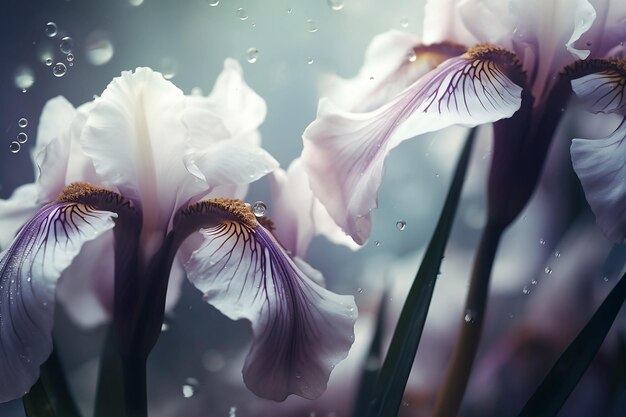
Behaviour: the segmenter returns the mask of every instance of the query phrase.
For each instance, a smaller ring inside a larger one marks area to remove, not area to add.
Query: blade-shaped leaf
[[[476,132],[476,128],[472,128],[460,156],[445,203],[436,227],[412,286],[405,302],[373,394],[372,405],[369,411],[369,417],[388,417],[397,415],[406,385],[422,334],[435,284],[457,209],[463,185]]]
[[[574,340],[562,354],[538,388],[526,404],[518,417],[555,417],[589,366],[599,350],[626,298],[626,275],[622,275],[619,281]]]

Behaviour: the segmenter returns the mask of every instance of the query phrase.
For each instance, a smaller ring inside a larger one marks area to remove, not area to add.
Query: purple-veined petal
[[[27,220],[33,216],[40,207],[37,201],[38,195],[38,186],[32,182],[21,186],[14,190],[10,198],[4,200],[0,200],[0,250],[5,250],[13,240],[20,228],[25,224]]]
[[[355,77],[351,79],[344,79],[334,75],[328,75],[322,78],[320,85],[320,96],[329,98],[333,103],[345,110],[356,112],[364,112],[373,110],[384,104],[423,75],[447,59],[465,52],[465,47],[447,42],[431,45],[423,45],[417,36],[404,32],[393,30],[374,37],[367,49],[363,66]]]
[[[96,238],[114,226],[115,213],[95,210],[85,205],[73,203],[55,203],[43,207],[22,229],[9,248],[0,254],[0,375],[0,401],[6,401],[20,397],[26,393],[39,376],[39,366],[46,360],[52,348],[51,333],[53,321],[56,282],[78,253],[84,243]]]
[[[623,180],[626,176],[626,142],[626,120],[623,120],[619,127],[608,137],[601,139],[573,139],[571,147],[571,156],[574,169],[580,180],[587,200],[596,217],[596,222],[610,240],[623,244],[626,240],[626,184]]]
[[[457,124],[473,126],[511,117],[520,106],[522,89],[508,77],[521,77],[515,58],[510,52],[481,45],[462,56],[450,59],[408,87],[387,104],[374,111],[366,113],[352,113],[343,111],[324,98],[319,103],[317,118],[303,133],[304,147],[302,159],[310,177],[311,188],[339,226],[359,244],[363,244],[368,238],[371,228],[370,210],[377,206],[376,195],[381,183],[385,158],[389,151],[406,139]]]
[[[307,398],[316,398],[324,392],[331,371],[336,364],[346,357],[354,339],[353,327],[357,312],[353,297],[337,295],[318,285],[301,271],[267,229],[257,223],[252,212],[241,203],[233,200],[214,200],[199,203],[183,211],[175,222],[175,230],[192,229],[198,224],[205,224],[201,232],[204,238],[200,247],[193,252],[185,265],[190,280],[204,295],[204,299],[233,320],[246,319],[251,322],[254,335],[254,340],[243,370],[244,382],[256,395],[281,402],[291,393]]]
[[[294,256],[304,258],[309,244],[315,235],[322,234],[334,243],[342,244],[355,251],[358,247],[350,237],[343,232],[330,216],[327,210],[314,195],[309,185],[309,179],[299,157],[292,162],[286,171],[279,169],[275,170],[270,177],[270,182],[272,198],[272,203],[270,207],[270,217],[281,220],[275,223],[274,235],[285,249]]]
[[[590,111],[597,113],[625,113],[626,107],[626,66],[622,61],[614,60],[610,60],[606,63],[614,63],[616,68],[610,68],[575,79],[571,81],[572,88],[576,95],[581,98],[588,104]],[[620,62],[622,67],[620,72]]]

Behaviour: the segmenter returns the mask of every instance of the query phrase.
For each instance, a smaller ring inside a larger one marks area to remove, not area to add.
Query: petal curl
[[[8,249],[0,254],[0,376],[0,402],[16,399],[25,394],[38,378],[40,365],[46,360],[52,348],[51,333],[53,323],[54,299],[56,283],[62,273],[77,255],[85,242],[95,239],[106,231],[113,228],[115,213],[95,210],[88,206],[74,203],[54,203],[44,207],[22,229]]]
[[[462,56],[450,59],[414,83],[395,97],[391,102],[374,111],[366,113],[352,113],[343,111],[324,98],[319,103],[317,118],[303,133],[304,147],[302,158],[310,177],[311,187],[337,224],[359,244],[365,243],[371,230],[370,210],[377,206],[376,195],[381,183],[385,158],[389,151],[406,139],[457,124],[473,126],[511,117],[520,106],[522,89],[509,78],[521,78],[520,70],[512,54],[503,50],[486,47],[476,47]]]
[[[613,113],[626,114],[626,62],[618,60],[593,60],[592,64],[597,63],[601,65],[610,67],[601,71],[578,78],[571,81],[572,89],[577,96],[583,99],[585,103],[589,106],[589,110],[595,113]]]
[[[619,127],[608,137],[601,139],[573,139],[571,147],[571,156],[574,169],[580,180],[587,200],[596,217],[596,222],[610,240],[623,244],[626,240],[626,184],[624,180],[626,173],[626,122],[623,120]]]
[[[254,340],[243,370],[244,382],[256,395],[281,402],[291,393],[310,399],[319,397],[324,391],[331,371],[337,363],[346,357],[354,339],[353,327],[357,312],[353,297],[337,295],[320,286],[302,272],[270,233],[262,226],[210,203],[198,208],[189,208],[191,217],[199,210],[204,210],[206,224],[203,230],[204,241],[185,264],[189,279],[204,295],[204,299],[233,320],[246,319],[251,322],[254,335]]]

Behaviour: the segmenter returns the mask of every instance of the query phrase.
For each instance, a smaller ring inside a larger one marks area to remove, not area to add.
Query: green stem
[[[433,417],[452,417],[456,416],[460,407],[467,385],[477,351],[484,322],[488,296],[490,278],[493,264],[497,250],[504,228],[498,224],[488,223],[485,227],[474,263],[469,290],[466,301],[465,309],[457,344],[453,352],[451,362],[443,385],[434,408]]]

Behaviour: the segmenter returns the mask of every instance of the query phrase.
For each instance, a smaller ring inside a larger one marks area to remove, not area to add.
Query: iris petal
[[[509,78],[512,74],[519,78],[519,68],[510,62],[515,62],[513,55],[502,50],[493,51],[486,47],[448,60],[404,90],[388,103],[374,111],[363,113],[354,113],[343,111],[326,99],[320,101],[317,118],[303,133],[304,142],[303,161],[310,176],[311,187],[338,225],[359,244],[363,244],[368,238],[371,228],[370,210],[377,206],[376,194],[382,180],[384,161],[390,150],[408,138],[457,124],[473,126],[511,117],[520,106],[522,89]]]
[[[211,227],[202,230],[204,240],[200,247],[192,253],[185,265],[190,280],[204,295],[204,299],[233,320],[246,319],[252,323],[254,338],[243,372],[245,384],[258,396],[282,402],[290,393],[311,399],[319,397],[324,391],[331,371],[337,363],[346,357],[354,339],[353,327],[357,312],[353,297],[334,294],[317,284],[302,271],[286,253],[267,229],[258,224],[254,227],[248,223],[237,221],[234,217],[218,219],[212,214]]]
[[[622,72],[616,69],[606,69],[608,70],[590,74],[580,78],[572,80],[572,88],[576,95],[582,98],[589,106],[591,112],[598,113],[622,113],[626,108],[626,75]]]
[[[85,205],[74,203],[55,203],[43,207],[21,230],[8,249],[0,254],[0,376],[0,402],[18,398],[25,394],[38,378],[40,365],[45,361],[52,349],[51,334],[53,319],[56,283],[61,274],[78,254],[83,244],[96,238],[106,231],[113,228],[115,213],[95,210]]]

